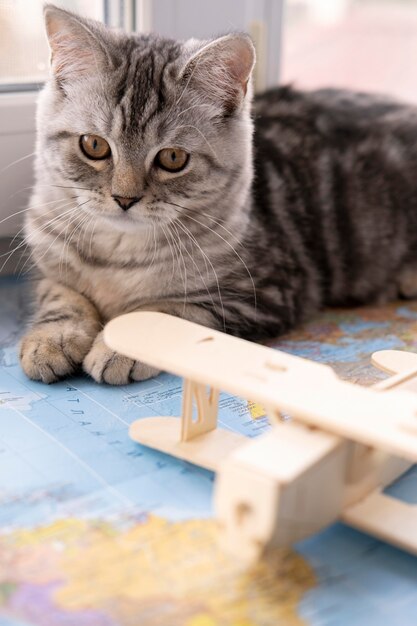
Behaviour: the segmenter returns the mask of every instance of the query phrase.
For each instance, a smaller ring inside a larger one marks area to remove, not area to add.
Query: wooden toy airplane
[[[259,558],[269,547],[290,545],[322,529],[338,519],[409,551],[417,554],[417,507],[384,494],[382,490],[417,462],[417,354],[384,350],[373,355],[374,364],[395,375],[369,388],[340,380],[330,367],[230,336],[162,313],[137,311],[112,320],[104,330],[105,342],[118,353],[184,377],[182,417],[152,417],[138,420],[130,426],[130,435],[135,441],[217,472],[214,503],[226,543],[238,555],[249,560]],[[219,389],[261,404],[266,409],[273,428],[267,433],[253,440],[217,426]],[[283,411],[293,419],[284,421],[280,418]]]

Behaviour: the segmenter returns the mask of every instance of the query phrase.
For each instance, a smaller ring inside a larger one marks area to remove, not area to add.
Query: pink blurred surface
[[[370,4],[358,2],[348,8],[342,19],[337,23],[327,25],[323,23],[315,22],[307,17],[289,20],[284,31],[283,59],[281,79],[283,83],[291,82],[300,87],[309,88],[333,86],[386,93],[417,103],[417,1],[400,2],[381,2]]]

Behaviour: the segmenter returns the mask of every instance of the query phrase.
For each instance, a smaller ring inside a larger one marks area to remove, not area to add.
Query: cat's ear
[[[104,69],[108,61],[106,50],[101,35],[103,28],[98,22],[82,18],[69,12],[49,4],[44,7],[44,16],[47,35],[51,51],[51,65],[53,74],[60,84],[70,80],[75,80]]]
[[[255,48],[249,36],[243,33],[241,34],[232,34],[221,37],[205,45],[195,52],[187,62],[181,73],[181,80],[188,85],[193,85],[201,90],[216,103],[221,104],[226,112],[230,113],[242,103],[247,92],[247,87],[255,62]]]

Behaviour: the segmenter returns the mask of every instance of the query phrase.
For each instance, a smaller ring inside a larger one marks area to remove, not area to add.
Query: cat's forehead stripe
[[[165,77],[170,66],[177,61],[180,55],[180,47],[167,42],[166,46],[160,46],[153,50],[148,47],[138,46],[132,50],[124,68],[124,72],[115,90],[115,104],[120,108],[122,119],[122,132],[129,133],[136,133],[146,126],[152,118],[163,110],[166,101],[165,86]]]

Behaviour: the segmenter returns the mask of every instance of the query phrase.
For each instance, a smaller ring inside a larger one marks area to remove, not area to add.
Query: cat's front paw
[[[52,383],[76,372],[91,346],[93,339],[89,334],[79,329],[75,330],[63,329],[60,325],[49,324],[43,328],[34,328],[22,339],[20,347],[20,359],[22,368],[29,378],[47,383]]]
[[[114,385],[124,385],[134,381],[139,381],[148,379],[158,374],[159,370],[140,362],[118,354],[107,347],[103,340],[103,333],[101,332],[96,338],[91,349],[85,358],[83,364],[84,369],[96,382]]]

